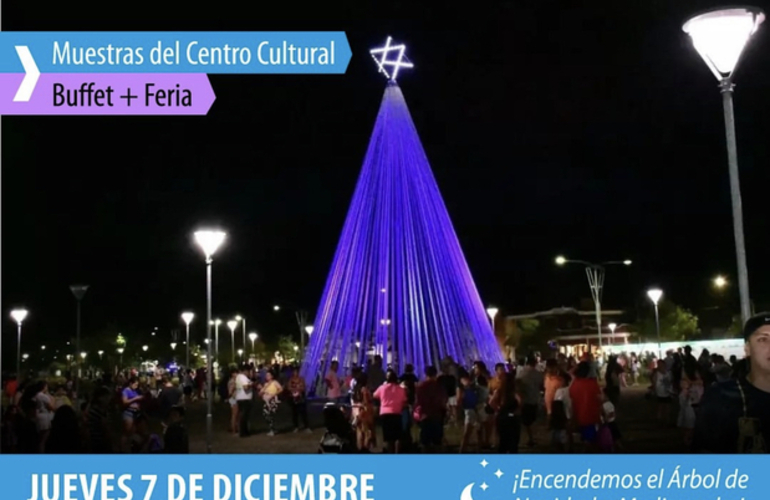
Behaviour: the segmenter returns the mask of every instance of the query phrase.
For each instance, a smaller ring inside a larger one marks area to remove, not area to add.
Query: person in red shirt
[[[16,377],[11,377],[7,382],[5,387],[5,391],[9,401],[11,404],[13,401],[18,389],[18,381]]]
[[[569,389],[569,393],[573,408],[573,420],[577,426],[583,440],[590,447],[596,443],[598,425],[601,423],[602,397],[601,389],[596,378],[591,376],[591,366],[589,362],[581,361],[574,372],[575,378]]]

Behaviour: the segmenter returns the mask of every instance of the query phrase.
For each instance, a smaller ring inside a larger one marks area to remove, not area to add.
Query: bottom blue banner
[[[473,500],[765,500],[770,490],[769,460],[766,456],[652,455],[453,455],[122,455],[98,456],[6,455],[0,457],[3,500],[393,500],[422,499]]]

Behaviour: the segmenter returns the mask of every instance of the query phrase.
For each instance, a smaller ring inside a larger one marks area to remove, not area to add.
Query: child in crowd
[[[608,436],[603,440],[604,442],[603,451],[610,452],[618,452],[622,449],[621,434],[616,419],[616,412],[614,404],[609,399],[605,394],[602,409],[602,416],[604,431],[599,433]]]

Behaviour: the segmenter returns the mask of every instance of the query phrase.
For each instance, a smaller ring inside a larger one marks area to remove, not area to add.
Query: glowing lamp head
[[[186,324],[189,326],[194,318],[194,313],[190,312],[185,312],[183,313],[182,313],[181,317]]]
[[[405,45],[391,45],[393,39],[388,35],[384,48],[382,47],[370,50],[370,53],[378,66],[379,72],[383,73],[389,81],[395,81],[397,77],[400,68],[414,68],[413,64],[405,57]],[[388,54],[395,51],[395,55],[393,59],[389,59]]]
[[[624,260],[623,263],[624,265],[628,266],[632,265],[632,261],[627,259],[628,260]]]
[[[657,306],[663,294],[662,290],[658,289],[652,289],[647,292],[647,294],[649,299]]]
[[[683,26],[683,30],[691,36],[694,46],[712,72],[719,81],[731,77],[750,38],[756,31],[765,18],[764,13],[759,9],[751,7],[740,7],[714,10],[698,15],[688,20]]]
[[[104,352],[103,350],[99,350],[98,353],[99,356],[101,356],[105,353]]]
[[[29,312],[25,309],[16,309],[12,311],[11,312],[11,316],[18,325],[21,325],[22,323],[26,318]]]
[[[124,350],[124,348],[117,348],[116,350],[119,354],[123,354]]]
[[[499,311],[499,309],[495,307],[490,307],[486,309],[487,314],[488,314],[491,320],[494,320],[496,316]]]
[[[227,327],[228,325],[229,329],[234,330],[238,326],[238,322],[235,320],[231,320],[227,322]]]
[[[312,325],[307,325],[305,328],[306,333],[310,336],[313,332],[314,330],[314,326]]]
[[[257,338],[257,334],[255,333],[250,333],[248,336],[249,338],[252,342],[256,340]]]
[[[194,236],[197,243],[203,251],[207,259],[211,259],[221,245],[224,241],[227,234],[221,231],[205,230],[194,232]]]
[[[609,323],[609,325],[608,326],[612,333],[614,333],[616,328],[617,328],[617,324],[615,323]]]
[[[146,352],[148,350],[148,346],[147,345],[143,345],[142,348],[142,350]]]
[[[177,345],[178,344],[173,342],[169,344],[171,345],[170,346],[172,350],[176,350],[175,349]]]
[[[234,319],[237,321],[242,321],[243,319],[243,317],[239,315],[236,315]]]
[[[717,288],[721,289],[726,287],[728,283],[725,277],[721,276],[718,276],[714,278],[714,286]]]
[[[238,349],[237,352],[240,357],[243,353],[243,349]]]
[[[87,355],[87,353],[85,352],[81,352],[80,354],[81,358],[85,359]]]
[[[560,266],[566,264],[567,260],[564,256],[557,256],[555,260],[555,263]]]

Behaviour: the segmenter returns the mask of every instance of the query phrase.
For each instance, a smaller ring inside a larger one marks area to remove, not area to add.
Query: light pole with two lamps
[[[751,315],[751,306],[744,235],[742,205],[738,165],[735,123],[733,104],[733,76],[746,46],[765,18],[764,13],[759,9],[751,7],[737,7],[712,10],[693,17],[686,22],[682,28],[692,39],[694,46],[718,81],[723,102],[733,217],[742,323],[746,322]]]
[[[206,432],[207,452],[212,453],[213,427],[212,405],[213,403],[213,376],[211,340],[212,306],[212,268],[213,256],[224,241],[226,236],[225,232],[210,230],[203,230],[194,233],[194,237],[197,243],[203,251],[205,256],[207,283],[206,291],[207,295],[207,355],[206,359],[207,367],[207,380],[208,388],[207,401]]]
[[[599,349],[602,349],[601,303],[605,273],[605,266],[612,265],[620,265],[631,266],[632,260],[616,261],[610,261],[596,264],[580,260],[569,260],[562,256],[558,256],[555,260],[556,264],[560,266],[568,264],[579,264],[585,266],[586,273],[591,291],[595,307],[598,335],[598,339]]]
[[[300,336],[300,345],[304,353],[305,345],[305,333],[307,333],[307,326],[309,326],[307,323],[308,313],[300,308],[292,304],[291,306],[294,310],[295,316],[299,330]],[[280,312],[282,307],[278,305],[274,305],[272,309],[276,312]]]

